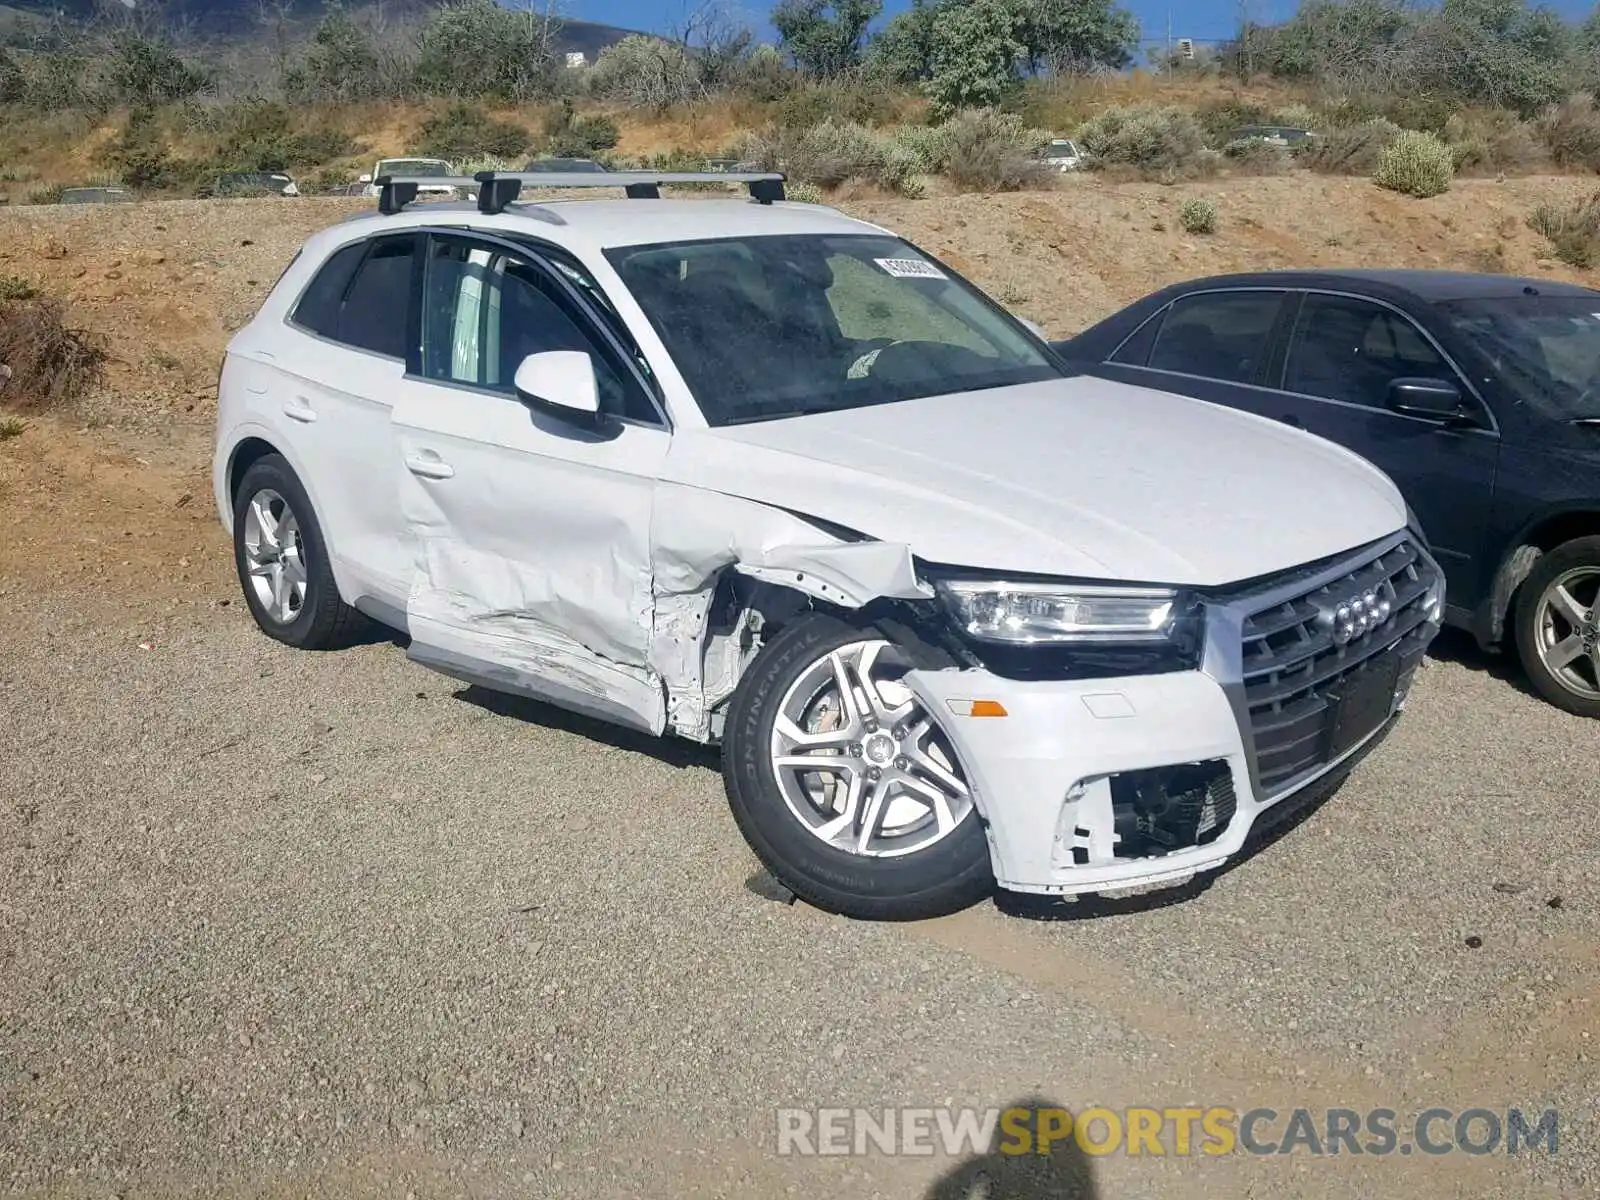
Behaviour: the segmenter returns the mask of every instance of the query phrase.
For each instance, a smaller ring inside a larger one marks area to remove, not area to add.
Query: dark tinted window
[[[404,358],[406,353],[406,328],[415,238],[406,236],[376,241],[359,268],[342,304],[338,325],[337,340],[354,347],[390,357]]]
[[[1151,317],[1120,345],[1109,358],[1111,362],[1132,366],[1147,366],[1157,334],[1161,329],[1164,312]]]
[[[552,279],[537,267],[493,247],[462,239],[439,238],[431,241],[423,296],[422,373],[432,379],[513,393],[516,369],[527,355],[553,350],[577,350],[589,354],[595,369],[603,409],[645,421],[660,421],[653,407],[599,333],[590,327],[585,315],[572,309]]]
[[[1453,324],[1512,394],[1541,414],[1559,420],[1600,420],[1600,297],[1520,296],[1454,302],[1440,306]]]
[[[361,242],[341,249],[330,258],[316,275],[303,293],[293,314],[294,322],[319,335],[332,339],[337,337],[339,314],[345,292],[366,251],[366,242]]]
[[[1294,392],[1375,407],[1385,406],[1390,381],[1404,377],[1453,378],[1454,373],[1413,322],[1394,310],[1357,298],[1314,294],[1307,296],[1300,312],[1288,356],[1285,387]]]
[[[1285,293],[1274,291],[1234,291],[1205,293],[1181,298],[1172,305],[1156,338],[1148,365],[1152,368],[1232,382],[1254,382],[1271,349],[1270,336]]]

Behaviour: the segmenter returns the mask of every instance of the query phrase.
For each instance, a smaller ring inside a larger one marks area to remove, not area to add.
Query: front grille
[[[1428,593],[1438,580],[1438,569],[1409,539],[1358,565],[1349,572],[1297,597],[1252,613],[1243,622],[1242,669],[1259,784],[1267,795],[1343,753],[1338,738],[1349,733],[1338,721],[1341,700],[1378,685],[1394,670],[1397,689],[1404,690],[1436,629],[1426,613]],[[1330,613],[1344,600],[1370,592],[1390,603],[1387,619],[1340,645]]]

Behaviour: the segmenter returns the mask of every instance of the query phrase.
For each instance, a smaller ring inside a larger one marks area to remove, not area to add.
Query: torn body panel
[[[902,544],[844,540],[783,509],[690,486],[662,482],[658,491],[653,534],[655,608],[649,664],[662,680],[666,691],[669,727],[682,736],[707,742],[718,734],[712,714],[733,693],[746,665],[760,649],[762,627],[814,601],[854,609],[880,598],[926,598],[932,592],[918,580],[910,548]],[[727,599],[726,611],[712,618],[720,587]],[[730,571],[745,579],[742,585],[727,581]]]

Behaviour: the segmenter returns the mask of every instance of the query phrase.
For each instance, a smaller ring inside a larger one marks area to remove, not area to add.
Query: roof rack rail
[[[785,199],[785,174],[778,172],[662,172],[640,171],[616,172],[519,172],[485,171],[473,176],[384,175],[373,181],[379,192],[379,210],[387,216],[397,213],[416,200],[420,186],[447,186],[476,191],[479,211],[490,215],[503,212],[527,185],[542,188],[622,188],[630,199],[659,199],[662,185],[710,183],[714,184],[745,183],[752,199],[764,205]]]

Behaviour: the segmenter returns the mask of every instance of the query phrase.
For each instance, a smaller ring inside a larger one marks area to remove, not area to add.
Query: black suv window
[[[1384,407],[1392,380],[1407,377],[1450,378],[1455,374],[1410,318],[1380,304],[1354,297],[1314,294],[1307,296],[1297,319],[1286,366],[1285,389],[1299,393],[1373,407]]]
[[[382,355],[404,359],[406,351],[406,332],[415,236],[410,234],[358,243],[341,249],[326,262],[302,296],[292,317],[296,324],[331,340]]]
[[[498,248],[466,239],[437,237],[430,242],[423,293],[422,336],[422,375],[432,379],[511,393],[517,368],[529,354],[552,350],[576,350],[588,353],[595,369],[603,409],[637,420],[659,422],[659,416],[625,366],[584,314],[573,309],[552,278],[542,269]]]
[[[1253,290],[1208,292],[1179,298],[1170,308],[1157,335],[1148,364],[1150,368],[1232,382],[1253,383],[1270,350],[1271,335],[1285,292]]]

